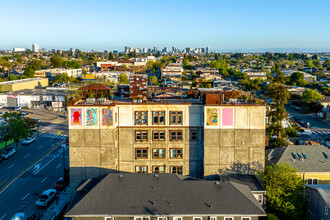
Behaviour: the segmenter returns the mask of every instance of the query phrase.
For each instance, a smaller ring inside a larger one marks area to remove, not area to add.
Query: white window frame
[[[161,219],[165,220],[169,220],[168,219],[167,217],[157,217],[157,220],[163,220]]]
[[[325,205],[325,215],[328,215],[328,207],[329,206]]]
[[[141,220],[145,219],[150,220],[150,217],[147,217],[144,216],[140,217],[134,217],[134,220],[136,220],[141,219]]]
[[[308,184],[308,180],[311,180],[311,184],[308,185],[317,185],[319,184],[319,179],[317,178],[307,178],[307,184]],[[317,183],[315,184],[312,182],[315,180],[317,180]]]
[[[182,217],[176,217],[178,216],[174,217],[173,216],[173,220],[182,220]]]
[[[193,217],[193,220],[203,220],[203,218],[201,217]]]
[[[234,220],[234,217],[224,217],[224,220]]]
[[[310,193],[310,190],[308,189],[306,189],[306,198],[309,202],[310,200],[310,195],[311,197]],[[308,195],[308,196],[307,197],[307,195]]]
[[[217,217],[210,217],[210,220],[217,220]]]
[[[251,217],[241,217],[241,220],[245,219],[243,218],[251,220]]]

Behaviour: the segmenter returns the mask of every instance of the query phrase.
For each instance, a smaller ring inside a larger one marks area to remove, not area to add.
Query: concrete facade
[[[29,79],[24,79],[11,81],[1,82],[0,85],[0,91],[2,92],[13,91],[17,91],[27,89],[40,89],[44,87],[48,86],[48,79],[39,79],[31,78]]]
[[[68,107],[69,119],[70,161],[71,183],[76,184],[84,179],[93,178],[111,172],[136,172],[143,167],[147,173],[157,172],[157,166],[167,173],[175,172],[196,177],[205,177],[231,170],[234,173],[249,173],[254,168],[263,168],[265,151],[265,106],[205,106],[201,104],[183,103],[172,104],[166,103],[116,103],[116,105],[98,106],[77,105]],[[209,125],[208,112],[209,108],[216,109],[217,115],[216,123]],[[182,112],[182,122],[172,124],[170,116],[171,112]],[[155,124],[153,120],[153,112],[164,112],[164,123]],[[136,112],[146,112],[147,119],[142,123],[136,123]],[[156,140],[153,132],[164,132],[162,140]],[[161,149],[164,153],[163,157],[155,157],[154,150]],[[231,120],[222,120],[223,116],[228,118],[228,113],[232,114]],[[144,150],[144,156],[138,155],[139,150]],[[173,152],[177,153],[173,158]]]

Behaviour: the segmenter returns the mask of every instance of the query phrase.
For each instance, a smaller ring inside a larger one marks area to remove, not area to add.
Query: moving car
[[[25,214],[23,213],[17,213],[9,220],[24,220],[25,218]]]
[[[14,148],[9,148],[7,149],[3,152],[1,156],[5,159],[7,159],[15,155],[16,151]]]
[[[22,144],[24,145],[28,145],[32,143],[35,139],[34,137],[28,137],[24,140],[23,140]]]
[[[64,178],[59,178],[56,183],[55,185],[55,189],[58,190],[63,190],[66,186],[66,182],[65,184]]]
[[[57,191],[54,189],[49,189],[45,191],[40,195],[40,196],[38,200],[36,201],[36,205],[40,207],[40,206],[44,206],[44,207],[48,206],[50,202],[54,199]]]

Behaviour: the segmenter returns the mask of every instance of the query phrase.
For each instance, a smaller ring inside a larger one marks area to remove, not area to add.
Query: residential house
[[[328,184],[326,185],[308,185],[307,184],[306,189],[307,211],[307,220],[319,220],[317,219],[324,220],[330,220],[329,207],[330,209],[330,185]]]

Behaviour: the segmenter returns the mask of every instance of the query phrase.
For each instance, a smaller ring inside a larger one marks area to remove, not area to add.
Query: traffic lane
[[[10,219],[11,216],[18,212],[24,212],[23,206],[25,203],[26,212],[29,216],[35,213],[41,213],[47,209],[45,208],[40,208],[35,206],[35,202],[43,191],[53,188],[58,178],[63,176],[63,156],[62,158],[63,153],[61,149],[57,149],[40,161],[40,166],[37,168],[34,167],[30,169],[21,176],[2,193],[0,199],[0,217],[6,215],[5,218]],[[68,155],[68,146],[65,151],[65,154]],[[66,164],[68,164],[68,160],[66,155]]]
[[[25,146],[20,149],[18,149],[17,153],[14,157],[7,159],[9,160],[3,161],[6,163],[0,164],[0,173],[2,173],[0,180],[0,190],[3,190],[7,185],[28,168],[40,160],[46,155],[56,148],[56,146],[60,144],[64,140],[60,140],[40,137],[40,141],[35,141],[37,142],[30,144],[32,145]]]
[[[315,115],[313,114],[310,115],[298,112],[292,108],[290,107],[286,107],[287,112],[293,116],[293,117],[297,117],[302,119],[303,121],[308,122],[312,125],[311,129],[330,129],[330,128],[327,122],[320,121],[317,119],[315,119]]]

